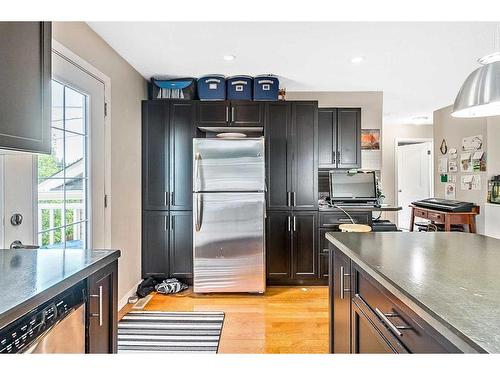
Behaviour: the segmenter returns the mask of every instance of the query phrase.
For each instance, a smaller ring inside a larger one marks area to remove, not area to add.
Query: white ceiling
[[[411,123],[414,116],[428,116],[431,120],[433,110],[453,103],[456,94],[468,74],[478,66],[476,59],[493,51],[495,23],[388,23],[358,22],[306,23],[238,23],[204,22],[192,23],[170,22],[88,22],[91,27],[147,79],[154,75],[191,76],[197,77],[209,73],[219,73],[227,75],[272,73],[280,76],[282,84],[288,91],[384,91],[384,123],[391,124]],[[351,64],[351,58],[363,55],[364,61],[358,65]],[[234,54],[236,59],[230,62],[223,60],[223,55]]]

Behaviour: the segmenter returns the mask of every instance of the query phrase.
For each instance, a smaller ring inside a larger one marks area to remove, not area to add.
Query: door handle
[[[235,115],[235,108],[233,107],[231,107],[231,122],[232,124],[235,120],[234,121]]]
[[[164,193],[164,206],[168,206],[168,199],[169,201],[168,197],[168,193],[166,190]]]
[[[291,205],[291,192],[287,192],[287,207],[290,207]]]
[[[226,106],[226,123],[230,122],[229,121],[229,106]]]
[[[174,194],[173,190],[170,194],[170,204],[173,205],[174,203]]]
[[[174,220],[173,216],[170,216],[170,231],[173,231],[174,229]]]
[[[168,216],[164,216],[164,231],[167,232],[168,230]]]
[[[410,326],[395,325],[387,318],[392,317],[396,317],[400,316],[396,313],[384,313],[380,310],[377,308],[375,308],[375,311],[380,318],[388,327],[392,332],[398,336],[403,336],[403,334],[400,330],[408,329],[412,329],[412,327]]]
[[[196,231],[200,231],[201,227],[201,215],[202,205],[201,196],[200,194],[196,194],[196,204],[195,223],[195,227]]]
[[[289,216],[287,216],[288,232],[291,232],[291,217]]]
[[[295,233],[296,229],[296,216],[293,216],[293,230]]]
[[[344,274],[344,267],[342,266],[340,266],[340,299],[344,299],[345,297],[345,292],[350,292],[350,289],[345,289],[344,284],[344,278],[350,276],[350,274]]]
[[[194,166],[195,170],[195,183],[194,190],[196,193],[199,189],[199,163],[201,158],[201,154],[198,152],[196,152],[195,157],[195,162]]]
[[[295,208],[296,204],[296,192],[294,192],[296,191],[292,192],[293,200],[293,205]]]
[[[99,326],[103,326],[103,287],[101,284],[99,287],[99,294],[97,295],[90,295],[90,297],[94,298],[98,298],[99,308],[99,313],[94,313],[90,314],[92,318],[93,317],[98,317],[99,319]]]

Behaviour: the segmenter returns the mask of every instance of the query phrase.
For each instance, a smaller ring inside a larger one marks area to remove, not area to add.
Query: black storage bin
[[[226,80],[224,75],[207,75],[199,78],[197,82],[198,94],[200,100],[226,100]]]
[[[270,75],[260,75],[254,77],[254,82],[253,99],[256,101],[277,101],[279,92],[279,81],[277,77]]]
[[[253,100],[253,78],[250,76],[242,75],[230,77],[226,80],[227,96],[227,100]]]
[[[196,99],[196,79],[194,78],[159,79],[151,78],[150,87],[150,99],[182,99],[191,100]]]

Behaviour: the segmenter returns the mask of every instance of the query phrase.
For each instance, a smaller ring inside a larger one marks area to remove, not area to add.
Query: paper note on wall
[[[464,190],[481,190],[481,182],[480,175],[478,174],[474,174],[472,175],[465,175],[461,176],[461,189]]]
[[[445,199],[449,199],[454,200],[456,197],[456,188],[454,183],[446,183],[445,186]]]

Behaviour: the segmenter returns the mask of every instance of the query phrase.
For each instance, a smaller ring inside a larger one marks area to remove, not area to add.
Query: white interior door
[[[38,243],[43,247],[85,247],[101,248],[105,247],[106,224],[105,215],[105,88],[103,82],[70,59],[55,51],[52,56],[53,68],[52,103],[52,156],[39,156],[38,165]]]
[[[397,193],[398,205],[402,207],[402,210],[398,212],[398,226],[402,229],[409,229],[411,214],[410,208],[408,207],[411,202],[431,197],[432,193],[432,142],[421,143],[404,145],[397,146]]]

